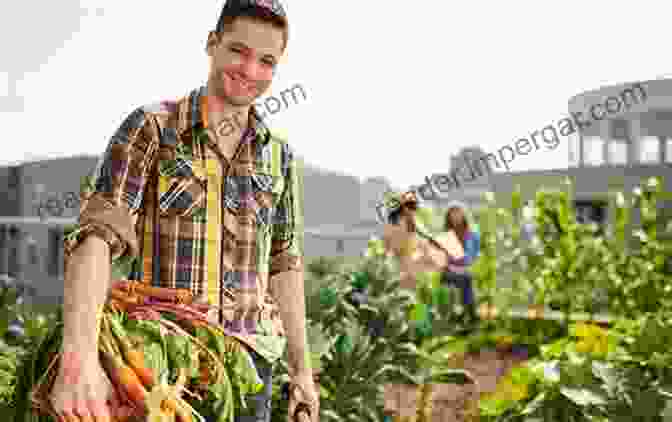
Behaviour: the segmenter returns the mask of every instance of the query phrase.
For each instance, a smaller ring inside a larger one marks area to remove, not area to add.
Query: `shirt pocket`
[[[185,167],[178,173],[170,175],[160,174],[158,182],[158,203],[159,215],[165,217],[182,217],[195,216],[205,210],[207,187],[207,179],[200,174],[197,169],[190,167]]]
[[[252,174],[252,180],[255,193],[264,193],[271,202],[273,206],[277,205],[284,191],[285,184],[282,176],[272,174],[269,172],[257,171]]]
[[[284,189],[284,178],[279,176],[264,172],[257,171],[251,174],[252,190],[256,206],[255,212],[257,216],[257,223],[266,226],[270,226],[273,217],[280,203]]]

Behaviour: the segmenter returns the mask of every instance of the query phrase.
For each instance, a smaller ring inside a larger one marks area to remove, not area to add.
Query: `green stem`
[[[569,333],[569,328],[571,321],[571,304],[568,299],[564,307],[564,327],[565,333],[563,334],[568,335]]]

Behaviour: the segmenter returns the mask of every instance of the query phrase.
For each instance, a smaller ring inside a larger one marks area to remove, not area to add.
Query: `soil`
[[[473,421],[478,411],[477,401],[481,394],[494,391],[500,378],[504,375],[513,367],[519,365],[525,361],[525,357],[510,351],[492,351],[468,354],[463,357],[464,361],[458,363],[458,367],[464,368],[472,373],[476,380],[475,384],[460,385],[450,384],[438,384],[434,386],[432,422],[462,422]],[[391,385],[386,390],[385,408],[397,416],[394,421],[415,422],[417,395],[416,389],[407,385]]]

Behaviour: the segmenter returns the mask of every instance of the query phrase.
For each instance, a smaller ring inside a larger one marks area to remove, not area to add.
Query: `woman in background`
[[[443,274],[443,283],[455,285],[462,290],[462,299],[465,310],[465,323],[467,318],[474,322],[479,318],[476,309],[473,285],[473,275],[468,271],[472,263],[478,258],[480,251],[480,234],[471,228],[466,215],[466,206],[457,204],[450,207],[446,214],[444,227],[446,232],[454,232],[462,245],[465,254],[460,258],[452,258]]]

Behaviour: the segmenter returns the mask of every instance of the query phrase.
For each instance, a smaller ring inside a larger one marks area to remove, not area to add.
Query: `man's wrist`
[[[63,331],[63,350],[65,351],[78,352],[86,354],[96,354],[98,350],[98,339],[99,333],[97,329],[96,323],[84,323],[83,321],[79,321],[79,323],[75,322],[72,324],[65,324]]]
[[[310,358],[310,353],[307,351],[304,352],[290,353],[291,358],[289,363],[290,367],[290,375],[295,376],[302,374],[312,373],[311,363]],[[298,356],[303,356],[303,359],[298,358]]]
[[[292,383],[298,385],[314,385],[315,383],[314,379],[314,375],[312,371],[303,371],[291,377]]]
[[[90,363],[98,360],[98,345],[96,340],[92,340],[80,338],[72,338],[64,337],[61,348],[61,352],[65,355],[77,356],[82,363]]]

